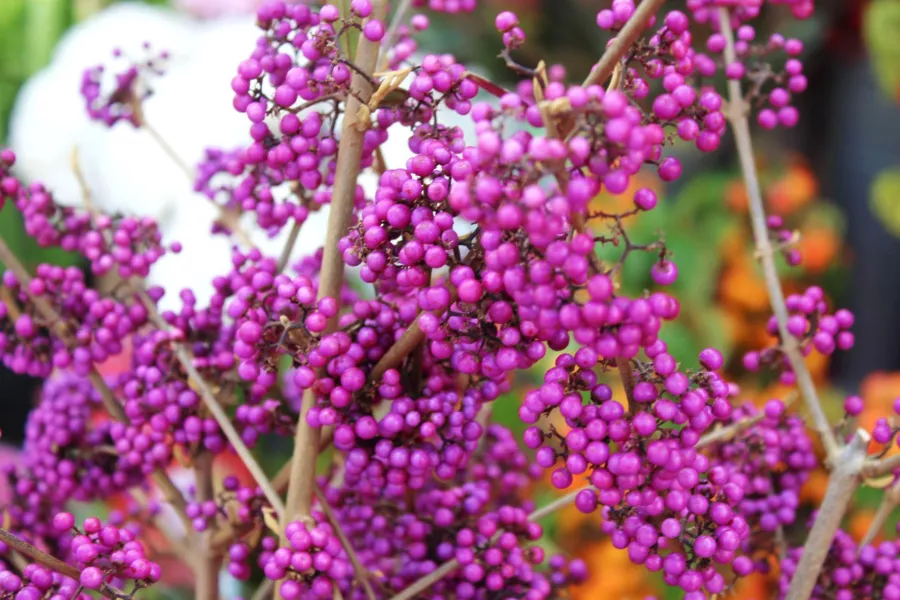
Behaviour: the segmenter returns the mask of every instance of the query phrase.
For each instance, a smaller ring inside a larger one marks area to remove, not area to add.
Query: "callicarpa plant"
[[[12,151],[0,152],[0,195],[38,243],[83,254],[94,275],[115,279],[105,294],[89,286],[81,270],[44,264],[29,274],[1,239],[0,354],[13,371],[48,378],[27,425],[24,462],[4,470],[13,490],[0,530],[0,597],[19,600],[135,597],[167,576],[149,535],[168,532],[170,549],[193,574],[193,598],[220,599],[219,574],[263,582],[253,598],[361,600],[559,598],[589,574],[581,560],[545,555],[539,519],[571,503],[597,521],[616,547],[688,598],[723,597],[740,578],[780,562],[780,598],[900,598],[900,544],[870,542],[900,498],[899,459],[867,454],[868,443],[893,444],[897,431],[885,417],[869,432],[846,427],[863,408],[857,396],[845,400],[846,420],[833,426],[826,418],[803,356],[851,349],[853,314],[829,308],[819,287],[784,297],[775,262],[800,262],[780,218],[764,213],[748,125],[791,127],[800,118],[790,99],[805,89],[800,42],[777,34],[760,41],[753,26],[763,1],[688,0],[686,12],[665,9],[663,0],[617,0],[597,13],[598,34],[611,36],[605,52],[581,84],[570,84],[562,66],[518,64],[514,56],[527,37],[512,11],[496,15],[500,56],[520,81],[511,91],[470,72],[450,55],[421,54],[415,35],[428,27],[428,11],[470,11],[473,1],[351,0],[344,8],[272,1],[258,8],[259,37],[231,79],[234,110],[246,115],[252,143],[243,148],[213,148],[191,174],[195,186],[222,210],[216,230],[234,240],[231,270],[217,277],[209,305],[199,305],[190,291],[147,286],[144,279],[162,255],[181,250],[151,219],[95,211],[85,187],[83,208],[62,207],[41,183],[18,180]],[[670,150],[691,143],[702,152],[716,151],[730,129],[746,183],[757,255],[771,298],[770,346],[745,355],[746,369],[772,371],[801,395],[809,423],[777,398],[756,410],[722,374],[723,355],[708,347],[689,366],[676,362],[660,335],[662,323],[679,319],[679,300],[666,292],[680,269],[662,239],[632,239],[628,222],[659,202],[651,188],[638,189],[624,212],[596,211],[589,202],[600,192],[623,195],[638,172],[652,172],[667,183],[682,173]],[[111,127],[147,128],[164,147],[141,106],[165,71],[166,53],[148,45],[140,58],[116,53],[109,66],[86,65],[81,90],[89,116]],[[802,547],[785,547],[780,531],[798,519],[799,491],[819,461],[809,429],[820,439],[831,480]],[[854,490],[864,481],[887,488],[883,505],[867,539],[857,540],[839,529]],[[508,390],[515,372],[546,364],[541,384],[517,399],[522,438],[492,420],[492,404]],[[329,209],[326,245],[311,256],[291,261],[291,249],[311,211]],[[653,288],[630,298],[617,285],[624,264],[637,253],[651,255]],[[273,436],[293,440],[293,457],[272,480],[259,465],[253,450]],[[245,227],[292,232],[281,256],[268,256],[249,245]],[[129,509],[76,521],[67,504],[124,497]],[[389,136],[402,136],[414,156],[402,168],[386,170],[381,148]],[[215,489],[211,461],[222,454],[236,455],[235,470]],[[533,485],[544,476],[565,495],[537,507]],[[472,120],[474,140],[440,121],[449,110]],[[185,494],[171,479],[175,461],[192,468],[195,480]],[[772,1],[802,20],[813,14],[812,0]],[[129,367],[113,377],[97,367],[124,354]],[[378,174],[377,192],[368,196],[357,181],[366,170]],[[180,295],[180,310],[157,309],[163,293]],[[622,397],[607,382],[621,377]]]

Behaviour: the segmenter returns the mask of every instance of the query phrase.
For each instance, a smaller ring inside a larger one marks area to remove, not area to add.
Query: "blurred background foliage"
[[[664,336],[674,357],[691,365],[702,347],[717,346],[730,358],[729,371],[752,402],[787,394],[776,383],[747,378],[740,365],[743,352],[770,343],[764,328],[769,315],[767,294],[753,257],[744,187],[727,151],[716,157],[685,156],[685,175],[676,187],[663,189],[652,176],[634,186],[652,186],[661,195],[658,208],[635,219],[628,233],[636,244],[663,239],[680,267],[680,279],[673,289],[681,303],[683,319],[665,326]],[[765,136],[760,145],[761,178],[768,207],[800,235],[797,244],[804,260],[801,268],[782,268],[788,291],[800,291],[812,283],[823,286],[831,298],[852,297],[852,271],[867,258],[849,246],[846,234],[860,204],[891,234],[900,237],[900,162],[871,179],[868,198],[829,198],[822,184],[821,131],[814,129],[782,137]],[[573,80],[586,72],[607,43],[594,24],[597,0],[483,0],[476,14],[465,16],[436,16],[421,46],[451,52],[508,85],[511,79],[495,56],[499,46],[492,19],[499,10],[515,7],[530,41],[516,59],[527,65],[542,60],[565,64]],[[883,98],[896,105],[900,99],[900,0],[866,2],[834,0],[823,2],[815,19],[805,22],[781,21],[777,13],[765,16],[761,30],[780,29],[805,40],[812,89],[805,100],[813,109],[824,102],[816,85],[840,68],[821,56],[870,56],[871,74]],[[0,0],[0,142],[7,136],[9,117],[19,86],[50,60],[55,44],[68,28],[110,5],[116,0]],[[564,549],[586,558],[593,577],[575,593],[576,599],[638,598],[647,594],[672,593],[634,566],[601,535],[595,519],[586,519],[573,508],[548,519],[545,524]],[[76,265],[76,258],[59,251],[38,248],[23,231],[20,216],[13,210],[0,211],[0,234],[32,268],[40,262]],[[868,403],[860,424],[871,427],[877,415],[890,414],[892,401],[900,394],[900,373],[877,372],[856,383]],[[540,368],[519,377],[511,394],[495,404],[495,418],[516,430],[523,429],[517,414],[520,397],[540,379]],[[833,387],[834,365],[817,355],[810,358],[810,367],[838,421],[841,395],[857,390]],[[648,269],[655,256],[648,254],[630,258],[620,282],[628,294],[640,293],[649,284]],[[863,491],[849,526],[855,533],[864,531],[872,517],[879,495]],[[748,579],[737,592],[741,598],[767,598],[772,580],[762,576]],[[824,480],[816,476],[804,490],[810,507],[824,494]],[[630,202],[630,193],[616,198],[601,194],[593,203],[599,209]],[[15,426],[3,423],[5,441],[16,441]],[[602,258],[613,262],[622,250],[610,247]],[[0,388],[7,397],[9,373],[0,373]],[[803,519],[787,537],[803,539]],[[267,451],[274,469],[284,459]],[[844,106],[827,106],[818,113],[855,108]],[[874,259],[896,264],[897,254]],[[594,235],[610,233],[598,225]]]

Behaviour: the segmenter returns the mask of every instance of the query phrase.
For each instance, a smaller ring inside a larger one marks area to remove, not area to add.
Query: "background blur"
[[[822,286],[834,303],[850,308],[856,314],[856,348],[850,353],[810,363],[835,421],[844,395],[860,392],[868,402],[862,420],[873,424],[875,415],[889,413],[892,400],[900,394],[900,115],[900,0],[833,0],[820,3],[814,19],[799,23],[787,18],[787,10],[765,12],[758,37],[777,30],[805,41],[805,67],[810,89],[798,99],[802,120],[796,129],[757,135],[756,142],[765,196],[770,212],[783,216],[788,226],[799,231],[803,266],[783,271],[788,292],[814,283]],[[684,153],[685,174],[675,186],[658,190],[665,200],[635,223],[632,239],[653,238],[662,228],[682,274],[676,288],[685,316],[663,334],[674,356],[693,363],[699,350],[713,344],[730,357],[730,372],[751,400],[761,401],[785,391],[746,377],[739,363],[744,350],[767,344],[764,326],[769,314],[767,296],[752,256],[745,197],[728,139],[713,157]],[[572,82],[581,79],[605,47],[607,36],[595,26],[595,13],[608,3],[596,0],[483,0],[475,14],[432,17],[432,27],[422,36],[421,47],[455,54],[462,62],[475,62],[502,83],[510,84],[510,75],[495,56],[501,45],[492,23],[498,10],[515,9],[529,38],[517,60],[530,65],[540,60],[565,64]],[[0,142],[5,143],[19,87],[51,61],[56,43],[67,31],[116,3],[110,0],[0,0]],[[587,522],[573,508],[547,523],[565,542],[564,549],[584,556],[594,577],[576,593],[579,598],[635,598],[662,592],[662,586],[644,571],[633,571],[625,553],[616,551],[600,536],[596,523]],[[0,428],[7,445],[21,441],[23,424],[39,383],[15,376],[0,367]],[[252,23],[248,0],[152,0],[161,10],[182,11],[181,19],[212,20],[229,13]],[[25,235],[13,206],[0,212],[0,234],[31,267],[41,262],[73,263],[74,257],[37,248]],[[849,528],[864,532],[878,497],[862,492]],[[647,285],[647,267],[630,263],[623,285],[633,292]],[[742,584],[740,598],[763,598],[770,583],[762,576]],[[497,404],[496,417],[517,428],[515,397]],[[206,101],[230,105],[228,78],[224,78]],[[807,487],[807,499],[816,500],[825,489],[816,478]],[[598,203],[631,202],[628,196],[596,199]],[[534,383],[523,376],[521,390]],[[650,178],[641,185],[660,186]],[[801,526],[788,537],[803,535]]]

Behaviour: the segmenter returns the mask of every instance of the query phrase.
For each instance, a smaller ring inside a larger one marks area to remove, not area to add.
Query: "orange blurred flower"
[[[796,159],[784,175],[767,188],[766,197],[769,206],[774,214],[783,215],[788,215],[808,204],[815,198],[818,192],[818,183],[810,168]]]
[[[582,557],[587,566],[589,578],[585,583],[571,590],[572,600],[624,600],[631,599],[638,600],[654,593],[653,587],[649,584],[646,569],[631,562],[626,552],[615,548],[607,538],[590,546],[583,552]]]
[[[841,246],[841,242],[835,230],[819,226],[800,231],[801,235],[797,247],[802,257],[802,266],[812,273],[818,273],[828,268],[833,262]]]

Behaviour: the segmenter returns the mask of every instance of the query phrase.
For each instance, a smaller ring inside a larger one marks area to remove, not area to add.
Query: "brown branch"
[[[729,104],[728,118],[732,126],[748,198],[754,239],[761,263],[772,310],[776,318],[783,350],[788,359],[799,389],[825,448],[828,458],[832,460],[837,456],[840,448],[823,409],[814,383],[800,352],[797,341],[787,328],[788,315],[783,292],[776,268],[766,225],[766,214],[758,179],[746,109],[739,80],[728,80]],[[719,25],[726,42],[724,55],[727,65],[736,60],[734,37],[730,22],[730,12],[723,6],[719,11]]]
[[[342,528],[338,520],[320,487],[316,485],[315,494],[322,510],[342,544],[354,569],[357,578],[363,587],[368,600],[376,600],[376,596],[369,580],[370,575],[365,567],[361,562],[357,554]]]
[[[76,581],[80,581],[81,571],[75,567],[64,562],[21,539],[5,529],[0,528],[0,541],[11,547],[18,553],[52,570]],[[121,599],[130,597],[125,592],[104,583],[97,591],[105,597],[112,599]]]
[[[381,50],[382,54],[378,63],[380,72],[388,70],[388,53],[395,45],[398,31],[412,5],[412,0],[400,0],[400,1],[385,35]]]
[[[864,477],[868,479],[879,477],[891,474],[900,469],[900,454],[896,454],[879,460],[874,460],[867,462],[862,471]]]
[[[215,526],[199,535],[201,543],[197,545],[201,555],[197,557],[197,567],[195,577],[195,600],[219,600],[219,572],[221,564],[220,557],[211,551],[211,541],[215,531]],[[194,465],[196,492],[197,501],[201,503],[214,499],[212,472],[213,455],[209,452],[201,450],[199,455],[194,458]]]
[[[701,437],[695,448],[700,449],[720,441],[728,441],[738,434],[759,422],[765,418],[765,411],[760,411],[753,415],[717,429]],[[786,407],[790,407],[793,403],[796,396],[792,395],[785,403]]]
[[[638,404],[634,398],[634,392],[635,382],[632,368],[630,360],[620,357],[616,359],[616,364],[623,386],[627,400],[629,412],[634,416],[638,411]]]
[[[275,581],[268,579],[264,579],[251,597],[251,600],[263,600],[271,596],[275,585]]]
[[[808,600],[813,592],[834,537],[851,500],[861,480],[861,473],[870,436],[865,430],[859,429],[848,445],[844,446],[836,457],[826,492],[802,552],[800,560],[794,573],[785,600]]]
[[[358,177],[360,171],[364,133],[370,122],[359,120],[365,104],[374,90],[368,78],[356,72],[351,82],[352,92],[346,100],[334,184],[319,285],[319,298],[328,297],[340,299],[344,278],[344,262],[338,247],[339,240],[347,233],[351,221]],[[286,509],[282,515],[282,523],[285,524],[299,517],[309,517],[312,502],[316,462],[321,432],[307,423],[307,414],[316,402],[315,392],[310,388],[303,394],[300,413],[296,430],[291,474],[288,489]],[[380,45],[360,36],[354,62],[366,75],[375,71]],[[374,0],[370,19],[384,20],[387,9],[387,0]],[[337,324],[337,316],[327,323],[326,331],[333,331]]]
[[[345,106],[331,201],[331,210],[328,215],[328,228],[325,234],[325,248],[319,280],[319,298],[330,297],[340,300],[344,279],[344,261],[338,248],[338,242],[346,234],[353,216],[353,204],[362,158],[363,139],[369,123],[365,106],[374,91],[369,75],[376,70],[380,45],[360,36],[354,61],[363,73],[355,72],[350,84],[352,92],[348,97]],[[294,440],[294,451],[291,461],[291,475],[289,479],[286,508],[282,516],[282,526],[297,518],[308,519],[312,503],[321,430],[310,426],[306,417],[316,402],[316,394],[311,388],[304,392]],[[387,0],[374,0],[370,19],[384,20],[387,10]],[[337,316],[328,320],[325,331],[333,331],[337,324]],[[276,597],[280,596],[276,588]]]
[[[900,504],[900,481],[895,481],[885,492],[878,509],[864,537],[861,541],[858,548],[861,551],[863,547],[870,544],[881,531],[887,520],[893,512]]]
[[[666,0],[643,0],[637,7],[633,14],[616,36],[582,84],[585,88],[594,84],[600,84],[607,80],[613,72],[616,65],[629,50],[642,32],[647,26],[651,18],[660,8]]]

